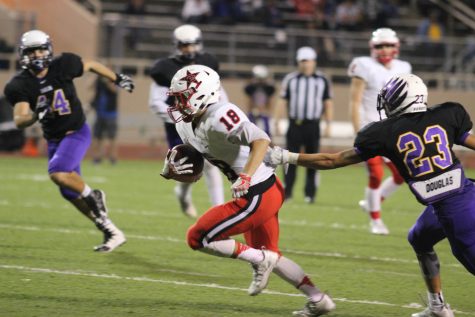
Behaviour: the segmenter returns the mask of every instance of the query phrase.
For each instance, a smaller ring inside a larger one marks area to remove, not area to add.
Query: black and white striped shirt
[[[324,110],[324,101],[332,98],[332,93],[329,81],[321,72],[317,71],[310,76],[306,76],[299,72],[293,72],[286,75],[282,82],[281,97],[288,100],[288,113],[289,119],[302,120],[319,120]]]

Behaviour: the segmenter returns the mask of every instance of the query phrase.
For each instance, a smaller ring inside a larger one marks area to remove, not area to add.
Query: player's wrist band
[[[298,156],[299,158],[299,153],[297,153],[289,152],[288,157],[288,162],[291,164],[297,164]]]

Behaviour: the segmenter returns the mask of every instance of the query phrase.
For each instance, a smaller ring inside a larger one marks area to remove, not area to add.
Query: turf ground
[[[149,161],[122,161],[116,166],[94,166],[87,161],[83,166],[83,174],[90,185],[106,190],[111,218],[127,235],[129,242],[110,254],[95,254],[91,248],[102,240],[101,234],[83,217],[58,195],[56,187],[46,178],[46,159],[27,159],[15,157],[0,157],[0,317],[60,316],[65,317],[102,316],[106,317],[191,316],[195,317],[228,316],[264,317],[269,316],[291,316],[293,310],[302,308],[306,300],[297,291],[274,275],[264,293],[256,297],[249,297],[246,292],[251,276],[250,266],[241,261],[215,257],[189,250],[184,240],[186,229],[193,222],[181,214],[173,194],[174,183],[160,178],[161,163]],[[338,309],[331,315],[337,317],[407,316],[422,309],[421,294],[425,299],[425,289],[414,254],[406,240],[406,233],[422,210],[405,186],[384,203],[384,219],[392,233],[388,236],[375,236],[368,233],[368,218],[357,206],[365,184],[365,172],[362,165],[334,171],[321,172],[321,185],[317,201],[314,205],[306,205],[301,194],[302,173],[295,189],[296,199],[285,203],[280,213],[281,225],[280,247],[285,254],[300,264],[318,286],[332,294]],[[475,280],[451,255],[447,242],[443,240],[437,248],[441,262],[445,297],[456,311],[456,316],[475,316]],[[194,187],[194,201],[202,214],[209,202],[203,180]],[[468,175],[475,175],[472,169]]]

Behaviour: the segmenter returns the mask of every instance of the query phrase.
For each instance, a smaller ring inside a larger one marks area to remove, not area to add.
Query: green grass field
[[[101,234],[82,216],[60,197],[54,184],[46,176],[46,159],[25,159],[17,157],[1,157],[0,163],[0,317],[59,316],[63,317],[98,316],[110,317],[181,316],[205,317],[214,316],[244,316],[249,317],[292,316],[292,311],[302,307],[306,299],[274,274],[265,293],[255,297],[248,296],[246,291],[251,279],[251,269],[245,262],[206,255],[189,249],[185,242],[185,233],[192,221],[182,215],[173,194],[174,183],[160,177],[161,162],[143,161],[122,161],[116,166],[93,166],[89,161],[83,164],[83,174],[90,185],[106,190],[111,218],[127,235],[129,242],[110,254],[96,254],[91,249],[102,240]],[[331,316],[350,317],[392,316],[397,317],[409,316],[422,308],[421,294],[425,298],[425,290],[414,255],[406,239],[406,234],[422,209],[405,186],[385,202],[383,218],[391,231],[390,236],[375,236],[368,233],[368,218],[357,206],[366,182],[365,171],[362,165],[334,171],[322,171],[320,190],[315,205],[304,204],[302,195],[303,173],[299,177],[293,201],[285,203],[280,213],[281,225],[280,247],[285,254],[300,264],[318,286],[332,295],[338,308]],[[475,316],[475,279],[452,256],[447,242],[443,241],[437,248],[442,265],[443,286],[446,299],[456,311],[456,316]],[[208,198],[203,179],[194,188],[194,201],[201,214],[208,207]]]

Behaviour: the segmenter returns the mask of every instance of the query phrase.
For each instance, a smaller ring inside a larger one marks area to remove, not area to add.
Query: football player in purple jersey
[[[16,74],[6,85],[4,91],[5,95],[14,108],[14,120],[17,127],[24,128],[33,124],[38,121],[41,125],[44,137],[47,141],[48,153],[48,173],[51,179],[59,188],[61,195],[70,202],[82,213],[91,220],[104,235],[103,243],[93,249],[99,252],[109,252],[126,242],[126,239],[122,231],[117,228],[108,217],[105,194],[102,190],[90,188],[82,178],[80,165],[91,142],[91,133],[73,82],[74,79],[81,76],[87,71],[93,72],[110,80],[120,87],[130,92],[134,90],[134,84],[129,76],[122,74],[117,74],[107,67],[96,61],[82,60],[79,56],[72,53],[66,53],[53,57],[53,48],[49,35],[39,30],[31,30],[22,35],[19,50],[20,64],[23,70]]]
[[[415,317],[453,317],[454,313],[444,300],[441,288],[440,265],[434,246],[446,237],[449,241],[453,254],[468,271],[475,275],[475,187],[472,181],[465,176],[463,167],[451,148],[456,144],[475,150],[475,136],[470,133],[473,123],[461,103],[447,102],[427,108],[428,91],[426,86],[420,78],[412,74],[391,76],[378,95],[377,109],[386,113],[387,119],[369,124],[358,132],[353,148],[337,153],[302,154],[294,153],[275,147],[269,151],[266,159],[269,164],[295,164],[317,169],[332,169],[358,163],[379,155],[387,157],[393,162],[418,201],[426,207],[409,232],[408,239],[416,254],[428,292],[428,306],[424,311],[411,315]]]

